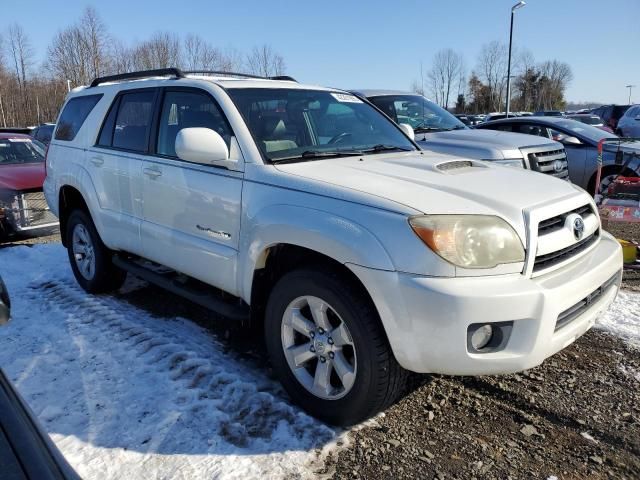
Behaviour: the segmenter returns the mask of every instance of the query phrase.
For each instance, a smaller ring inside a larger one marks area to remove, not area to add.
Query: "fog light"
[[[486,346],[490,342],[493,335],[493,327],[489,324],[485,324],[476,329],[473,333],[471,337],[471,345],[475,350],[479,350]]]

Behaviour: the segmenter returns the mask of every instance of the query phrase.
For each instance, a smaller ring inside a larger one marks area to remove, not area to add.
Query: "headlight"
[[[507,159],[505,160],[493,160],[493,163],[494,162],[501,165],[520,168],[524,168],[523,160],[519,159]]]
[[[524,248],[518,236],[511,226],[499,217],[484,215],[427,215],[412,217],[409,220],[411,227],[421,240],[432,250],[441,257],[454,265],[465,268],[492,268],[501,264],[524,262]]]

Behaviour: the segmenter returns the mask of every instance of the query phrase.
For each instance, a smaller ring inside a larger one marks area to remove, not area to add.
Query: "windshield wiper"
[[[441,131],[444,129],[437,127],[417,126],[418,127],[414,127],[414,132],[417,133],[422,133],[432,131]]]
[[[364,153],[375,153],[391,151],[410,151],[413,149],[398,146],[381,144],[378,144],[373,147],[361,150]]]
[[[317,159],[336,158],[350,156],[360,156],[364,152],[359,150],[330,151],[306,150],[300,154],[292,156],[272,159],[272,163],[286,163],[298,161],[303,161]]]

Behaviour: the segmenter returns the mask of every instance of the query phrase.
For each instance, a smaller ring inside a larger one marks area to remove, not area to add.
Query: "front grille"
[[[552,175],[559,178],[566,179],[569,177],[567,157],[564,149],[559,149],[557,150],[530,152],[528,156],[530,168],[535,171]],[[561,165],[561,168],[556,169],[556,165]],[[556,163],[556,161],[560,161],[560,163]]]
[[[57,223],[57,219],[50,210],[42,191],[35,192],[20,194],[17,199],[17,209],[14,213],[15,222],[18,230],[30,229],[45,226],[53,225]]]
[[[593,233],[593,234],[570,246],[544,255],[540,255],[536,257],[533,268],[533,273],[548,268],[560,263],[577,254],[585,250],[595,243],[599,236],[599,232],[597,231]]]
[[[569,324],[585,312],[589,307],[595,303],[614,285],[618,285],[620,282],[621,275],[619,271],[603,284],[587,296],[568,309],[560,313],[557,319],[555,327],[556,332],[562,328]]]
[[[594,213],[590,204],[587,204],[563,214],[541,221],[538,227],[538,236],[548,234],[563,228],[567,216],[574,213],[584,217],[586,215]]]

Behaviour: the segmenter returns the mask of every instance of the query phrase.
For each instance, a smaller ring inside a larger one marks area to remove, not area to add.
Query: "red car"
[[[58,222],[54,215],[50,211],[46,202],[42,189],[45,173],[45,165],[44,161],[45,151],[44,145],[28,135],[12,133],[0,133],[0,238],[16,233],[33,232],[39,230],[56,226]]]

